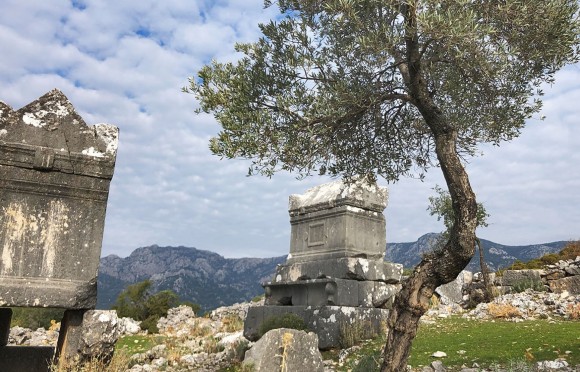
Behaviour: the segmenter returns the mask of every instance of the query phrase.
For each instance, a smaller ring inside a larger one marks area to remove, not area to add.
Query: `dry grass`
[[[203,351],[209,354],[211,354],[220,352],[224,350],[224,346],[221,344],[219,344],[219,340],[218,340],[212,336],[208,336],[203,339],[202,343]]]
[[[281,372],[287,372],[288,370],[287,362],[288,354],[291,345],[293,341],[293,334],[288,332],[285,332],[282,338],[282,348],[283,346],[281,365]]]
[[[189,336],[192,337],[203,337],[208,335],[212,333],[212,331],[210,327],[205,324],[205,323],[198,319],[197,318],[194,322],[194,326],[190,329]]]
[[[386,329],[386,323],[381,322],[379,329],[375,329],[370,321],[361,321],[359,320],[352,323],[340,323],[340,344],[341,348],[346,349],[358,344],[362,341],[365,340],[374,338]]]
[[[514,306],[510,304],[502,304],[490,303],[488,306],[488,313],[494,318],[505,319],[517,317],[521,316],[520,311]]]
[[[434,294],[431,298],[429,302],[429,306],[431,309],[435,309],[439,308],[440,302],[440,300],[438,296]]]
[[[229,332],[227,333],[236,332],[244,329],[244,322],[239,316],[235,315],[229,315],[222,319],[222,323],[220,328],[220,332]]]
[[[98,358],[94,358],[86,362],[81,363],[77,361],[70,361],[64,362],[59,365],[53,364],[50,368],[50,372],[101,372],[105,371],[110,372],[124,372],[129,369],[130,357],[127,353],[120,352],[114,354],[113,358],[111,359],[110,363],[107,363],[103,360]]]
[[[574,320],[580,320],[580,303],[575,303],[577,304],[568,304],[566,311],[566,313],[569,319]]]

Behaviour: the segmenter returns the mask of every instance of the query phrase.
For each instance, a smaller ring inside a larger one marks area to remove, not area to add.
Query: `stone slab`
[[[502,286],[512,286],[524,283],[525,282],[541,282],[541,276],[545,272],[542,270],[536,270],[530,269],[528,270],[505,270],[502,276],[497,278],[500,282]]]
[[[0,371],[5,372],[49,372],[52,370],[50,366],[51,361],[54,355],[54,347],[12,346],[0,346]]]
[[[469,271],[464,270],[458,275],[456,279],[449,283],[440,286],[436,289],[436,293],[440,296],[442,304],[447,305],[454,303],[459,304],[463,302],[463,290],[464,286],[468,285],[472,282],[473,278],[473,273]]]
[[[381,281],[392,284],[400,283],[403,270],[403,265],[387,262],[381,259],[375,260],[363,258],[346,257],[335,259],[326,259],[288,264],[278,266],[272,282],[284,282],[295,281],[305,279],[331,278],[360,280]]]
[[[370,339],[384,331],[389,311],[386,309],[340,306],[305,307],[297,306],[256,306],[249,309],[244,325],[244,336],[251,341],[259,340],[259,329],[263,322],[269,318],[290,313],[300,316],[304,321],[308,329],[318,335],[319,342],[318,347],[322,350],[342,347],[345,343],[347,338],[355,336],[361,339]]]
[[[295,194],[290,196],[288,209],[291,216],[323,210],[342,205],[348,205],[382,213],[382,211],[386,208],[388,200],[388,193],[386,188],[378,186],[376,183],[370,183],[365,179],[356,179],[354,182],[348,183],[342,180],[337,180],[332,182],[319,185],[307,190],[304,194]]]
[[[366,281],[362,282],[359,282],[359,306],[368,307],[391,309],[394,300],[394,296],[399,292],[401,287],[400,284],[389,284],[381,282]]]
[[[85,309],[94,308],[96,304],[97,290],[97,282],[96,277],[90,280],[76,280],[78,281],[40,278],[16,277],[5,277],[0,279],[0,306],[43,307],[47,307],[71,309]]]
[[[22,306],[80,308],[94,307],[96,294],[96,280],[99,263],[109,187],[113,174],[117,150],[118,128],[107,124],[98,124],[88,127],[62,92],[55,89],[17,111],[0,102],[0,208],[4,211],[0,216],[0,306]]]
[[[383,282],[363,281],[328,278],[329,279],[316,279],[287,282],[268,283],[264,285],[265,289],[265,305],[286,306],[324,306],[328,305],[351,306],[378,307],[383,307],[391,297],[395,295],[399,288],[397,285],[387,284]]]
[[[552,292],[557,293],[561,293],[567,291],[571,295],[580,295],[580,276],[572,276],[566,277],[561,279],[549,281],[549,285]]]
[[[330,305],[357,306],[360,304],[359,299],[359,282],[354,280],[332,279],[314,279],[291,282],[282,282],[267,284],[265,286],[265,305],[298,306],[319,306]]]

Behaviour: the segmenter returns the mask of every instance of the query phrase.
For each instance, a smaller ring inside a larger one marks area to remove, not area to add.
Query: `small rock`
[[[189,365],[194,365],[196,361],[196,359],[194,355],[188,354],[186,355],[181,356],[180,361],[182,363]]]
[[[343,364],[348,356],[349,355],[361,349],[361,346],[357,345],[351,347],[350,348],[344,349],[340,351],[338,356],[339,364]]]
[[[445,367],[444,367],[442,362],[438,360],[437,361],[433,361],[431,364],[431,368],[435,371],[433,372],[442,372],[446,371]]]
[[[119,331],[121,335],[133,335],[138,333],[141,331],[140,324],[141,322],[133,320],[132,318],[124,317],[118,319],[118,325]]]
[[[431,356],[431,357],[440,358],[447,357],[447,354],[445,352],[439,351],[434,352]]]
[[[563,368],[567,368],[568,364],[565,360],[561,359],[557,359],[553,361],[545,361],[537,362],[536,366],[538,371],[548,371],[557,370]]]
[[[160,358],[154,359],[152,362],[152,364],[159,367],[163,366],[167,364],[167,360],[165,358],[161,357]]]

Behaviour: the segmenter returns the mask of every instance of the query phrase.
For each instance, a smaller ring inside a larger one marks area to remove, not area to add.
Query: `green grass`
[[[526,321],[518,323],[498,320],[492,321],[466,320],[460,317],[452,317],[447,319],[440,319],[434,324],[422,324],[413,345],[408,363],[414,367],[429,365],[434,360],[430,355],[436,351],[444,351],[448,357],[441,359],[449,371],[458,371],[463,364],[470,366],[476,361],[482,368],[499,365],[507,367],[526,362],[526,357],[534,359],[530,361],[553,360],[559,357],[565,358],[571,366],[580,365],[580,321],[568,321],[560,320],[553,322],[546,320]],[[370,372],[379,370],[378,365],[381,361],[379,352],[384,344],[384,337],[379,337],[373,340],[362,342],[362,349],[350,357],[337,371]],[[164,337],[157,335],[124,336],[117,342],[116,349],[128,354],[141,353],[156,345],[166,341]],[[324,359],[338,359],[338,350],[324,352]],[[235,364],[220,371],[244,371],[240,364]],[[463,349],[465,353],[458,353]]]
[[[150,349],[154,346],[163,343],[165,338],[159,335],[132,335],[122,337],[118,340],[115,346],[115,351],[121,351],[129,355],[138,353],[142,353]]]
[[[432,325],[422,325],[413,346],[409,363],[414,366],[427,365],[432,361],[431,354],[436,351],[443,351],[448,355],[443,361],[446,366],[460,366],[464,364],[471,365],[475,362],[481,365],[501,364],[524,358],[532,358],[536,361],[545,360],[553,360],[559,357],[565,358],[572,365],[580,364],[580,321],[559,321],[551,323],[546,320],[526,321],[517,323],[506,321],[477,321],[453,317],[448,319],[443,319]],[[465,354],[459,354],[462,349]],[[572,353],[566,354],[566,350]]]
[[[431,325],[422,324],[413,345],[408,363],[414,367],[429,365],[434,359],[430,355],[436,351],[444,351],[448,357],[441,359],[448,370],[459,370],[461,365],[471,366],[475,361],[482,367],[497,365],[509,366],[511,363],[529,360],[534,361],[553,360],[559,357],[565,358],[571,366],[580,364],[580,321],[559,321],[552,323],[546,320],[528,321],[517,323],[505,321],[485,321],[467,320],[456,316],[446,319],[442,319]],[[342,366],[338,371],[373,371],[380,358],[379,351],[384,343],[384,338],[380,337],[368,343]],[[356,367],[356,360],[361,366]]]

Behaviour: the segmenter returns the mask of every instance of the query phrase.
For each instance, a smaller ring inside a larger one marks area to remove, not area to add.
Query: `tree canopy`
[[[422,315],[427,311],[430,299],[437,287],[453,280],[473,257],[479,220],[477,202],[462,160],[475,154],[480,143],[498,144],[518,136],[526,121],[541,109],[542,84],[554,82],[554,73],[565,65],[579,61],[580,26],[577,0],[327,0],[279,0],[280,18],[260,26],[263,35],[258,42],[236,45],[242,57],[233,63],[214,62],[202,68],[186,90],[193,93],[200,101],[199,112],[213,113],[223,130],[210,143],[211,151],[223,157],[252,159],[251,173],[270,175],[279,170],[289,170],[304,176],[316,172],[333,176],[381,176],[391,182],[408,175],[422,175],[432,165],[440,166],[448,188],[451,208],[447,239],[440,249],[423,256],[421,262],[403,283],[390,312],[382,371],[403,371]]]
[[[463,156],[474,154],[480,142],[499,143],[517,136],[528,118],[540,110],[541,84],[553,82],[554,73],[564,65],[578,60],[578,41],[577,0],[502,0],[406,1],[384,0],[341,0],[325,1],[303,0],[299,1],[277,1],[282,15],[279,19],[259,26],[264,35],[259,41],[235,46],[243,55],[239,61],[231,63],[214,62],[201,70],[188,89],[200,99],[200,111],[213,113],[223,129],[211,143],[211,151],[226,158],[242,157],[254,160],[250,172],[269,175],[280,169],[294,171],[302,175],[318,172],[333,175],[379,174],[390,181],[405,175],[421,175],[428,167],[437,163],[434,154],[434,134],[426,123],[425,114],[432,107],[441,115],[447,128],[457,132],[457,149]],[[413,12],[412,21],[405,13]]]
[[[170,290],[163,290],[156,293],[151,292],[152,281],[146,280],[127,286],[119,295],[112,309],[116,310],[120,317],[129,317],[141,322],[141,328],[147,330],[152,333],[158,332],[157,326],[157,322],[162,316],[166,316],[169,309],[180,304],[179,298],[177,294]]]

